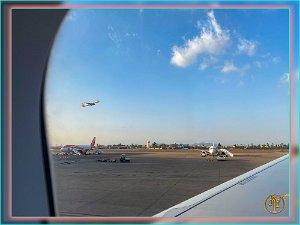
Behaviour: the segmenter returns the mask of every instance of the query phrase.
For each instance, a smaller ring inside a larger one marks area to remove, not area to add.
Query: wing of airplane
[[[153,216],[156,217],[200,218],[249,217],[287,217],[289,214],[289,197],[285,197],[289,192],[289,178],[288,174],[289,166],[289,156],[286,155],[277,159],[248,172],[237,177],[183,202]],[[281,195],[285,200],[280,200],[277,205],[272,204],[271,194],[276,194],[278,200]]]
[[[75,149],[71,150],[77,155],[82,155],[82,154],[79,150]]]

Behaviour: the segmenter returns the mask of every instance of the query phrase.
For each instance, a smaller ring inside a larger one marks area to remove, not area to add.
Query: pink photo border
[[[66,6],[62,5],[41,5],[37,4],[27,5],[15,5],[8,7],[8,29],[7,33],[8,41],[8,50],[7,54],[8,58],[8,104],[7,110],[8,116],[8,124],[7,128],[8,136],[8,178],[7,182],[8,194],[8,218],[12,221],[47,221],[52,222],[89,221],[93,222],[98,221],[108,222],[135,221],[145,221],[149,222],[166,221],[172,222],[177,221],[219,221],[217,222],[226,221],[288,221],[293,215],[293,203],[292,172],[292,165],[293,151],[291,150],[292,146],[292,134],[293,130],[292,123],[292,95],[293,91],[292,86],[293,38],[292,22],[293,16],[293,11],[291,6],[285,5],[140,5],[70,5]],[[290,162],[289,166],[290,176],[290,193],[289,204],[290,213],[289,217],[268,217],[248,218],[244,217],[236,218],[182,218],[169,218],[135,217],[16,217],[12,216],[12,194],[11,190],[12,182],[12,166],[11,168],[12,161],[11,126],[12,120],[11,113],[11,90],[12,68],[12,10],[15,9],[267,9],[289,9],[289,17],[290,23],[289,37],[290,47],[289,56],[290,60],[289,69],[289,97],[290,105],[289,112],[290,124],[289,129],[290,135],[289,139],[290,153]]]

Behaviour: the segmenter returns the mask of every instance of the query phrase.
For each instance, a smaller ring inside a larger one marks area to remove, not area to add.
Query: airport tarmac
[[[92,216],[109,217],[152,216],[166,209],[218,185],[235,177],[273,160],[287,154],[287,150],[239,150],[233,151],[236,157],[230,158],[226,161],[211,161],[209,157],[201,157],[200,151],[190,150],[180,150],[166,151],[162,150],[142,151],[134,150],[104,150],[104,154],[99,155],[67,156],[62,156],[52,155],[52,160],[56,202],[56,208],[59,216]],[[118,159],[123,152],[131,159],[131,163],[110,162],[99,162],[98,159],[110,158],[111,159]]]

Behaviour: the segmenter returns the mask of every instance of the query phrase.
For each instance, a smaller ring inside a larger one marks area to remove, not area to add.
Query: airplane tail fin
[[[91,143],[91,147],[94,147],[95,145],[95,143],[96,137],[94,137]]]

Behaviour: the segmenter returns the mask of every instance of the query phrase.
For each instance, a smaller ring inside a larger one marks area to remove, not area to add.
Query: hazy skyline
[[[195,9],[178,10],[174,9],[159,10],[149,9],[114,10],[89,9],[87,10],[70,10],[61,27],[52,50],[48,72],[46,95],[46,108],[49,140],[51,145],[89,143],[95,135],[98,144],[145,144],[147,140],[159,143],[185,143],[210,142],[226,144],[288,143],[288,131],[289,27],[289,13],[287,9],[217,9],[213,10]],[[96,106],[81,108],[81,102],[101,100]]]

